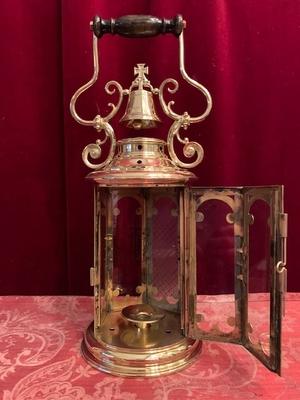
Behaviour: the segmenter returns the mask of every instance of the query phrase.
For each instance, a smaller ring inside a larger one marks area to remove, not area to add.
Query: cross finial
[[[139,87],[137,88],[141,89],[149,83],[149,81],[146,77],[145,74],[148,74],[148,67],[145,67],[145,64],[137,64],[136,68],[135,66],[134,69],[134,75],[137,75],[134,81],[134,83]]]
[[[145,76],[146,73],[148,76],[148,67],[145,67],[145,64],[137,64],[136,68],[135,66],[134,69],[134,75],[138,75],[138,77],[137,78],[141,80],[147,80]]]

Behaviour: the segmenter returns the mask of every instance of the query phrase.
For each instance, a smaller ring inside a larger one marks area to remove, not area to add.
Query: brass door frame
[[[263,187],[227,187],[205,188],[197,187],[185,190],[184,202],[185,218],[185,262],[183,282],[185,286],[183,300],[184,307],[183,328],[186,336],[197,339],[235,343],[243,345],[269,369],[280,374],[281,364],[281,331],[284,293],[286,284],[286,253],[287,215],[283,213],[283,186],[265,186]],[[211,199],[225,202],[232,210],[232,222],[234,226],[235,249],[235,329],[230,334],[219,331],[205,333],[197,330],[196,321],[197,282],[196,227],[196,212],[200,204]],[[249,225],[251,218],[249,211],[252,204],[257,198],[264,201],[270,206],[270,239],[271,253],[270,262],[272,266],[272,281],[270,291],[270,356],[266,355],[261,347],[252,343],[249,338],[248,307],[249,247]]]

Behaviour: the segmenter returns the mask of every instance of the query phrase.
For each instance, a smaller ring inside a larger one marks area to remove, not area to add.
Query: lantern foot
[[[99,370],[116,376],[139,377],[152,377],[165,375],[176,372],[184,368],[194,361],[196,357],[200,354],[202,347],[202,341],[190,339],[185,337],[177,331],[174,335],[171,330],[166,330],[162,331],[162,327],[157,324],[157,327],[150,326],[148,329],[142,330],[130,324],[120,324],[114,331],[110,331],[110,336],[105,331],[105,326],[112,326],[112,320],[101,328],[100,336],[95,335],[94,326],[92,322],[85,333],[81,348],[83,357],[93,367]],[[163,320],[168,321],[168,315]],[[116,316],[115,321],[120,320]]]

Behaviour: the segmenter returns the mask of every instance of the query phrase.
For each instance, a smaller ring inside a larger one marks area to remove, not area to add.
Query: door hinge
[[[279,282],[278,280],[279,286],[279,290],[281,294],[281,305],[282,315],[285,316],[285,295],[287,291],[287,271],[286,267],[287,259],[287,242],[288,220],[288,213],[279,213],[279,233],[281,238],[282,244],[282,259],[277,264],[276,269],[278,274]]]
[[[279,216],[279,228],[280,236],[283,238],[287,238],[288,219],[288,214],[286,213],[280,213]]]
[[[285,316],[285,297],[287,290],[287,270],[286,268],[281,261],[277,263],[276,269],[278,276],[278,288],[280,293],[281,299],[281,311],[283,316]]]
[[[99,282],[97,278],[97,271],[95,267],[91,267],[90,270],[90,286],[95,286],[100,283]]]
[[[283,266],[286,266],[287,258],[287,241],[288,221],[288,214],[286,213],[280,213],[279,216],[279,232],[282,242],[282,262]]]

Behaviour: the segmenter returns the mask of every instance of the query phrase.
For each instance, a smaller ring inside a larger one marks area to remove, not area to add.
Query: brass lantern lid
[[[90,173],[87,178],[102,186],[139,186],[143,187],[160,186],[177,186],[183,185],[190,179],[196,177],[193,173],[184,169],[179,168],[175,164],[165,153],[166,142],[160,139],[142,137],[122,139],[117,142],[117,153],[110,164],[104,168]]]

